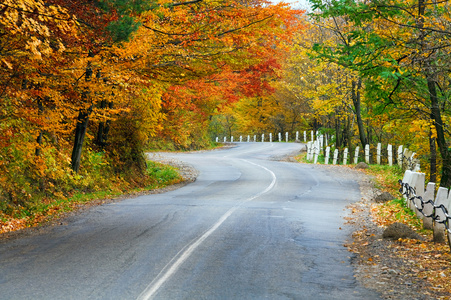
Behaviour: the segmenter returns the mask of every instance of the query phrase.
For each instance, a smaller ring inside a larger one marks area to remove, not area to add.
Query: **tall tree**
[[[317,50],[324,57],[342,64],[358,72],[365,82],[368,99],[372,99],[376,110],[382,113],[394,108],[407,113],[415,112],[417,118],[432,121],[435,128],[442,161],[441,168],[441,186],[451,187],[451,159],[448,148],[449,135],[443,117],[448,118],[449,114],[447,106],[448,84],[443,81],[449,74],[450,33],[448,29],[450,11],[448,2],[404,1],[385,0],[364,2],[343,0],[331,2],[312,0],[313,7],[318,11],[317,18],[345,18],[353,27],[339,32],[349,43],[335,46],[333,50],[329,45],[318,45]]]

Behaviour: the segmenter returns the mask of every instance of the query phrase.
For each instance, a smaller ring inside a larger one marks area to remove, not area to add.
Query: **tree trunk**
[[[107,120],[106,122],[100,122],[99,125],[98,129],[95,143],[102,149],[104,149],[107,143],[108,135],[111,121]],[[102,99],[100,107],[101,109],[105,109],[106,107],[106,101]],[[108,104],[108,108],[111,109],[113,108],[113,104],[114,103],[110,102]]]
[[[87,109],[82,107],[79,111],[75,132],[74,144],[71,157],[71,164],[72,170],[76,173],[78,173],[80,165],[81,158],[82,148],[88,125],[89,117],[91,113],[93,108],[92,104]],[[92,77],[93,73],[92,67],[90,62],[89,62],[86,69],[85,76],[85,80],[90,81]],[[82,97],[82,106],[88,99],[88,92],[84,92],[81,97]],[[88,56],[92,57],[93,55],[91,51]]]
[[[35,154],[36,156],[40,156],[41,152],[41,147],[42,143],[43,133],[44,132],[40,131],[36,140],[36,141],[38,144],[38,145],[35,150]],[[38,106],[38,114],[41,115],[42,115],[43,111],[43,106],[41,101],[42,100],[38,98],[37,100]]]
[[[361,83],[361,79],[359,79],[357,83],[354,81],[352,81],[352,86],[351,95],[354,107],[354,111],[356,116],[359,133],[359,136],[362,147],[363,150],[365,146],[365,145],[369,143],[366,135],[365,134],[365,130],[362,117],[361,114],[361,100],[360,93]]]
[[[434,137],[432,137],[432,131],[429,132],[430,152],[430,177],[429,181],[435,183],[437,179],[437,162],[436,143],[436,138]]]
[[[445,137],[445,132],[443,126],[443,122],[441,117],[441,113],[439,104],[439,100],[437,96],[436,85],[435,80],[433,80],[432,76],[427,76],[427,83],[430,96],[431,104],[431,117],[434,123],[436,129],[437,135],[437,143],[442,159],[442,165],[440,186],[448,188],[451,186],[451,157]]]
[[[348,149],[351,149],[351,142],[352,138],[351,127],[351,118],[349,115],[347,118],[347,123],[346,130],[347,134],[346,139],[346,144]]]
[[[71,158],[71,167],[74,172],[78,173],[80,165],[82,149],[83,144],[87,129],[90,114],[92,111],[92,106],[89,108],[84,110],[80,110],[77,119],[77,123],[75,132],[75,136],[74,145]]]
[[[316,135],[317,132],[319,127],[318,124],[318,122],[316,118],[313,121],[313,129],[315,141],[318,137]]]
[[[336,148],[339,148],[341,146],[340,141],[340,123],[338,118],[336,114],[335,123],[336,140]]]

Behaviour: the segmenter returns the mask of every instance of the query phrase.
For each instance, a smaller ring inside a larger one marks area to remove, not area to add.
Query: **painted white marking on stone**
[[[138,297],[137,300],[145,300],[153,298],[164,283],[169,280],[172,275],[176,273],[179,268],[201,244],[225,222],[234,212],[244,204],[257,198],[270,191],[276,185],[277,178],[274,172],[261,165],[243,159],[241,160],[248,163],[262,168],[271,174],[272,180],[267,188],[253,196],[244,200],[238,205],[231,208],[223,215],[218,220],[214,225],[201,236],[185,246],[178,252],[160,272],[157,276]]]

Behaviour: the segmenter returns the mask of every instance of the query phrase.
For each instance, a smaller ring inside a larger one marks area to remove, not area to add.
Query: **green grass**
[[[152,189],[164,187],[182,181],[182,179],[178,172],[176,168],[156,162],[148,161],[147,164],[147,172],[152,179],[152,183],[145,187],[146,190],[150,190]]]
[[[400,186],[398,181],[403,178],[403,172],[398,166],[378,165],[369,165],[369,168],[365,172],[370,175],[374,178],[375,187],[384,191],[386,191],[394,195],[399,195],[399,190]]]

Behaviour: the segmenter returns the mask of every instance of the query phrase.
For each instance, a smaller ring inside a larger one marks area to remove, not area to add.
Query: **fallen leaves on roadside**
[[[2,233],[14,231],[27,227],[28,219],[29,218],[24,218],[20,219],[13,219],[4,221],[0,221],[0,234]]]
[[[403,206],[400,202],[404,200],[398,200],[385,203],[372,203],[370,210],[373,221],[379,226],[386,227],[396,222],[401,222],[406,224],[416,229],[421,229],[422,225],[421,221],[411,212]]]
[[[417,230],[417,232],[425,238],[425,242],[413,239],[400,239],[390,244],[390,247],[396,255],[404,260],[406,264],[415,275],[418,280],[427,280],[430,284],[430,292],[440,292],[446,294],[451,295],[451,257],[449,245],[432,242],[432,230],[421,230],[422,226],[421,221],[398,203],[394,202],[380,204],[372,204],[370,209],[373,220],[378,226],[385,227],[395,222],[402,222]],[[436,299],[451,299],[451,297],[442,296]]]
[[[430,282],[432,290],[445,292],[451,295],[451,256],[448,245],[435,243],[431,241],[421,242],[417,240],[405,239],[400,239],[391,245],[392,249],[396,250],[397,256],[402,258],[410,264],[417,277],[426,280]]]

